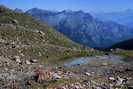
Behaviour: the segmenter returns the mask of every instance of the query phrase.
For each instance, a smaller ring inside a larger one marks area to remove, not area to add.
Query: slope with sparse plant
[[[91,52],[87,51],[91,48],[86,48],[78,45],[70,40],[68,40],[65,36],[61,34],[51,27],[31,17],[21,13],[21,14],[11,10],[3,6],[0,6],[0,46],[1,50],[0,51],[1,55],[3,55],[9,57],[13,57],[14,55],[18,55],[24,59],[29,59],[33,58],[40,59],[46,61],[53,60],[51,61],[65,59],[78,56],[87,56],[92,55],[96,53],[97,55],[97,52]],[[83,49],[85,50],[82,50]]]

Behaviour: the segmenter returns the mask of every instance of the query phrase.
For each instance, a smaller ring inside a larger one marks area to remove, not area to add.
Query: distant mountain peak
[[[19,13],[23,13],[25,12],[21,9],[17,8],[13,10],[16,12]]]
[[[48,10],[44,9],[36,8],[32,8],[27,11],[29,11],[42,12],[57,12],[55,11]]]
[[[38,11],[36,12],[42,11],[46,11],[38,8],[32,8],[27,11],[32,12],[30,11],[34,12]]]
[[[80,13],[84,13],[84,11],[80,10],[76,11],[70,10],[64,10],[61,12],[68,13],[73,13],[71,12]]]
[[[133,28],[133,9],[125,9],[127,10],[119,11],[104,13],[100,13],[94,14],[95,17],[103,21],[110,21],[108,20],[119,23],[120,24],[124,25],[128,27]]]

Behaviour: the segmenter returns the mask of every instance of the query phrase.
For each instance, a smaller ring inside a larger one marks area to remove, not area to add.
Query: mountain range
[[[127,26],[131,28],[133,28],[133,10],[131,9],[127,9],[127,10],[115,12],[109,12],[103,13],[105,12],[95,13],[94,15],[95,17],[103,21],[113,21],[123,25]]]
[[[126,40],[133,38],[133,29],[130,28],[120,24],[116,23],[112,21],[102,21],[93,17],[90,13],[88,13],[81,11],[67,11],[65,10],[60,12],[56,11],[52,11],[44,10],[36,8],[33,8],[29,10],[25,12],[25,13],[38,19],[46,23],[55,28],[60,32],[75,42],[86,46],[95,47],[109,47],[121,41]]]

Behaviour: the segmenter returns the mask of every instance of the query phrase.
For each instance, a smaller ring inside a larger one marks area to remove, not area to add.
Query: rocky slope
[[[68,39],[64,36],[51,27],[31,17],[24,14],[20,14],[6,8],[2,6],[0,6],[0,47],[1,48],[0,52],[2,56],[13,58],[15,55],[22,57],[22,59],[31,59],[33,58],[42,60],[47,61],[51,60],[51,61],[69,58],[70,57],[76,56],[91,55],[91,51],[88,55],[88,52],[86,51],[82,51],[83,47],[82,47]],[[88,47],[87,49],[89,49]]]
[[[130,38],[133,38],[133,30],[119,24],[112,22],[103,22],[96,19],[88,13],[86,13],[82,11],[68,11],[56,12],[44,10],[39,9],[35,8],[28,10],[26,13],[32,16],[37,18],[42,21],[45,22],[54,27],[60,32],[64,34],[72,40],[78,43],[89,46],[94,47],[108,47],[114,44],[123,40],[126,40]]]
[[[38,71],[44,71],[45,68],[50,68],[50,67],[55,65],[60,64],[66,59],[73,57],[82,56],[87,56],[99,53],[99,52],[94,50],[90,48],[83,47],[66,38],[65,36],[61,34],[51,27],[31,17],[22,13],[17,13],[3,6],[0,6],[0,88],[3,89],[21,89],[21,88],[18,87],[18,83],[24,85],[25,85],[24,79],[28,79],[26,78],[32,76]],[[28,88],[23,88],[23,89],[27,89]]]

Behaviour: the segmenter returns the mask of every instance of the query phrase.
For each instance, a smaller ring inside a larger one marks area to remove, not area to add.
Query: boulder
[[[109,77],[109,80],[115,80],[115,78],[113,77]]]
[[[36,59],[31,59],[30,62],[33,63],[37,63],[39,61]]]
[[[90,76],[91,76],[91,73],[86,72],[85,75]]]
[[[106,62],[102,63],[103,66],[107,66],[108,64],[109,63],[104,63]]]
[[[19,56],[15,56],[14,59],[17,63],[21,63],[21,61]]]
[[[16,19],[12,20],[12,23],[18,24],[19,23],[18,20],[14,20]]]
[[[122,83],[126,80],[125,79],[118,76],[117,79],[117,85],[119,85],[124,84]]]
[[[53,76],[54,79],[61,79],[62,77],[56,73],[54,73]]]
[[[28,65],[32,63],[28,60],[26,60],[26,64],[28,64]]]
[[[45,73],[43,72],[37,72],[35,76],[35,80],[36,82],[40,82],[44,80],[45,78]]]

